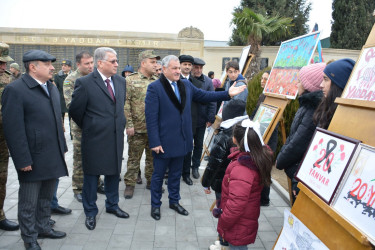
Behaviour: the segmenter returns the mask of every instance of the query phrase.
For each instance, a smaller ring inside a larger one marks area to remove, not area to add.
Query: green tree
[[[311,8],[311,3],[306,4],[306,0],[242,0],[239,7],[235,8],[234,11],[235,13],[240,12],[245,8],[250,8],[256,13],[262,14],[264,16],[274,16],[282,14],[282,16],[292,18],[292,26],[289,33],[282,36],[277,40],[274,40],[266,34],[264,36],[261,45],[279,45],[281,41],[288,40],[295,37],[308,33],[309,29],[307,23],[309,16]],[[234,46],[245,46],[247,41],[239,38],[240,37],[238,29],[234,28],[232,33],[232,37],[230,38],[229,45]]]
[[[375,0],[359,0],[355,1],[339,0],[334,0],[332,6],[333,10],[332,15],[333,21],[332,28],[332,32],[330,38],[331,46],[332,48],[349,49],[361,49],[365,43],[369,34],[374,23],[375,19],[372,15],[375,8]]]
[[[238,31],[239,36],[247,40],[247,44],[251,45],[250,49],[250,53],[256,56],[254,57],[245,76],[250,78],[259,71],[259,61],[260,49],[264,35],[267,35],[271,40],[276,40],[285,35],[289,33],[289,29],[292,25],[291,22],[291,18],[287,18],[276,16],[267,17],[261,14],[254,13],[251,9],[245,8],[240,12],[234,12],[233,15],[232,22],[236,27]]]

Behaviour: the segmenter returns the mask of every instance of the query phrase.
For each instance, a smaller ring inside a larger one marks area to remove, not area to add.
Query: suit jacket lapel
[[[109,98],[113,101],[113,100],[107,89],[103,80],[101,76],[97,70],[96,68],[95,68],[93,76],[94,76],[95,82],[99,87],[108,97]]]
[[[162,74],[160,77],[160,82],[162,83],[163,87],[167,94],[170,99],[176,108],[182,113],[184,109],[186,100],[186,96],[185,87],[183,82],[179,80],[177,81],[177,85],[179,89],[181,101],[181,104],[178,100],[169,82],[166,77]]]

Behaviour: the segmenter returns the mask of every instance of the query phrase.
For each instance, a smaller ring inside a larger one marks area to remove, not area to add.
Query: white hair
[[[94,53],[94,63],[96,67],[99,60],[106,60],[107,52],[112,53],[116,55],[117,55],[116,51],[114,49],[107,47],[100,47],[96,49]]]
[[[165,57],[162,60],[162,66],[167,68],[169,65],[170,61],[179,61],[178,57],[174,55],[169,55]]]

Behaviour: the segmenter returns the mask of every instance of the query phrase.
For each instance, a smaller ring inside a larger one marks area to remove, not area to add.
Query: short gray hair
[[[156,63],[160,65],[162,65],[162,61],[160,60],[159,59]]]
[[[164,67],[168,67],[171,60],[172,61],[179,61],[178,57],[174,55],[169,55],[165,57],[162,60],[162,66]]]
[[[112,53],[116,55],[117,55],[116,51],[114,49],[107,47],[100,47],[96,49],[94,53],[94,63],[96,67],[99,60],[106,60],[107,52]]]

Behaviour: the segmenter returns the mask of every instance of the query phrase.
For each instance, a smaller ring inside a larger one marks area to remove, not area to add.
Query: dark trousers
[[[261,193],[261,204],[268,204],[270,201],[269,197],[270,191],[270,187],[264,186]]]
[[[59,206],[57,196],[57,192],[59,181],[59,179],[56,179],[56,182],[55,189],[53,197],[51,201],[51,209],[54,209],[58,207]]]
[[[182,170],[184,156],[171,158],[159,158],[154,156],[153,165],[154,163],[154,169],[151,181],[151,203],[152,207],[160,207],[162,203],[161,201],[162,193],[162,187],[164,175],[167,168],[169,169],[168,178],[168,183],[169,203],[172,204],[178,203],[180,199],[180,181]]]
[[[200,164],[200,160],[202,155],[203,145],[204,136],[206,128],[206,126],[199,126],[201,127],[196,127],[196,129],[194,137],[194,146],[192,158],[192,168],[199,168]]]
[[[192,152],[190,152],[186,155],[185,156],[183,162],[183,164],[182,177],[186,177],[190,176],[190,172],[192,157]]]
[[[18,215],[18,219],[21,233],[21,237],[25,243],[37,241],[37,237],[39,233],[43,233],[51,231],[51,227],[48,222],[51,215],[50,205],[54,192],[56,183],[56,179],[51,179],[49,180],[40,181],[32,182],[19,182],[20,186],[19,188]]]
[[[99,175],[88,175],[84,174],[84,178],[82,194],[82,200],[84,211],[86,216],[96,216],[98,213],[98,208],[96,204],[97,196],[97,189],[98,185]],[[106,175],[104,178],[104,185],[106,197],[107,198],[105,202],[106,210],[114,210],[118,209],[119,195],[118,191],[119,187],[119,175]]]

